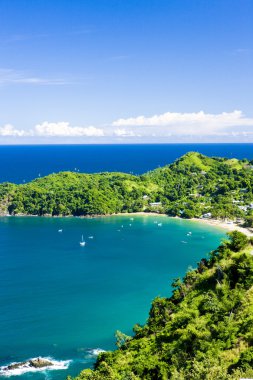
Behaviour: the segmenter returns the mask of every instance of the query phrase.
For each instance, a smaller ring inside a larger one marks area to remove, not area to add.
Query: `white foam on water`
[[[106,351],[100,348],[97,348],[93,349],[87,350],[90,355],[93,356],[97,356],[101,353],[106,352]]]
[[[51,366],[47,366],[39,368],[36,368],[29,365],[29,361],[37,359],[38,358],[34,358],[27,360],[22,366],[21,364],[18,368],[12,369],[8,369],[7,367],[9,366],[1,366],[0,369],[0,376],[8,377],[13,376],[17,376],[22,375],[28,372],[41,372],[50,370],[64,370],[68,368],[71,361],[72,360],[58,360],[60,361],[55,360],[50,357],[45,357],[40,359],[45,360],[49,360],[52,364]],[[14,362],[8,365],[18,364],[17,362]]]
[[[98,348],[92,350],[92,354],[96,356],[100,354],[100,353],[107,352],[105,350]]]

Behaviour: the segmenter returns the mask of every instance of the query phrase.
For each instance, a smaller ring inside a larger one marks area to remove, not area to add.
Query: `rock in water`
[[[47,360],[41,358],[37,358],[35,359],[31,359],[29,362],[29,364],[31,367],[38,368],[46,367],[54,365],[53,364],[53,363]]]
[[[38,358],[27,360],[29,361],[15,363],[11,364],[6,367],[3,368],[4,371],[8,371],[26,367],[26,368],[30,367],[35,368],[41,368],[46,367],[53,366],[53,363],[48,360],[38,357]]]
[[[11,364],[4,368],[4,370],[12,370],[20,368],[20,367],[25,365],[28,363],[26,362],[18,362],[20,363],[15,363]]]

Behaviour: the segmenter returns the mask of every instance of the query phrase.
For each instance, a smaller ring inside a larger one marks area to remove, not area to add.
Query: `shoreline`
[[[115,215],[127,215],[131,216],[136,215],[146,216],[144,215],[151,216],[160,216],[169,218],[174,219],[184,220],[194,222],[200,223],[220,228],[224,229],[230,232],[236,230],[241,232],[245,234],[246,236],[251,237],[253,236],[253,229],[251,230],[245,227],[243,227],[234,222],[231,221],[227,222],[223,220],[215,219],[193,218],[189,219],[181,218],[177,216],[176,217],[170,216],[166,214],[160,214],[153,212],[137,212],[135,213],[126,213],[112,214]]]
[[[226,230],[229,232],[235,231],[236,230],[245,234],[246,236],[251,237],[253,236],[253,231],[245,227],[243,227],[234,222],[226,222],[221,220],[215,219],[207,219],[195,218],[191,218],[193,219],[188,219],[194,222],[197,222],[208,225],[221,228]]]
[[[246,236],[251,237],[253,236],[253,229],[246,228],[239,225],[235,222],[231,221],[227,222],[223,220],[215,219],[192,218],[190,219],[181,218],[177,216],[175,217],[162,213],[139,211],[141,212],[122,213],[118,213],[102,215],[101,214],[95,215],[73,216],[74,215],[62,216],[58,216],[46,215],[42,216],[34,215],[0,215],[0,217],[31,217],[54,218],[72,218],[70,217],[77,218],[104,218],[114,216],[131,216],[129,217],[138,216],[150,216],[165,217],[173,219],[177,219],[200,223],[219,228],[227,230],[229,232],[236,230],[241,232],[245,234]]]
[[[142,211],[142,212],[125,213],[121,213],[106,215],[98,215],[94,217],[100,217],[121,216],[150,216],[165,217],[173,219],[185,220],[186,221],[195,222],[212,226],[227,230],[229,232],[236,230],[241,232],[245,234],[246,236],[251,237],[253,236],[253,229],[251,230],[245,227],[243,227],[234,222],[231,221],[227,222],[223,220],[215,219],[193,218],[189,219],[183,218],[177,217],[179,216],[174,217],[163,213],[160,214],[155,212],[146,212]]]

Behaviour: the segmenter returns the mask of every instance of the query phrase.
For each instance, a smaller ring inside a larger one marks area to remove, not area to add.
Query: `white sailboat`
[[[80,246],[85,246],[86,243],[85,242],[83,238],[83,234],[82,237],[82,238],[80,242]]]

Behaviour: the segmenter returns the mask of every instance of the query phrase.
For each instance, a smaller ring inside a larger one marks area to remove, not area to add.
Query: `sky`
[[[253,142],[253,0],[52,0],[0,0],[0,144],[55,143],[83,143],[210,142]]]

